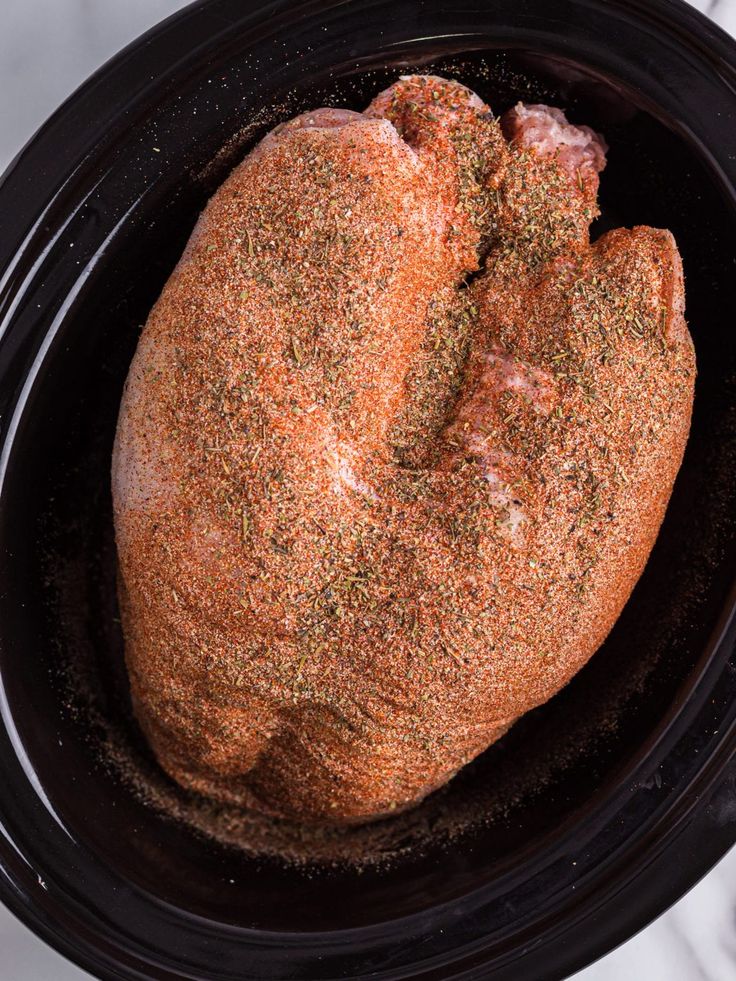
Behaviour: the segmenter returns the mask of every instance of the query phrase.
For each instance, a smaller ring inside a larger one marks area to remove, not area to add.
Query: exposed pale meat
[[[502,117],[503,133],[518,146],[533,148],[542,156],[552,156],[565,168],[575,176],[578,170],[589,169],[597,174],[605,168],[605,155],[608,148],[602,137],[587,126],[576,126],[569,123],[561,110],[543,105],[527,105],[520,103]]]
[[[607,635],[643,568],[662,519],[687,438],[695,372],[693,349],[683,318],[683,272],[672,235],[652,228],[618,229],[589,244],[606,144],[588,128],[572,126],[555,108],[518,106],[499,122],[477,96],[459,84],[430,76],[408,76],[379,96],[364,114],[321,108],[274,130],[239,166],[211,201],[142,333],[121,408],[113,465],[113,486],[126,656],[136,714],[163,768],[186,787],[270,813],[314,821],[352,822],[380,817],[417,802],[495,740],[523,713],[552,696],[589,658]]]

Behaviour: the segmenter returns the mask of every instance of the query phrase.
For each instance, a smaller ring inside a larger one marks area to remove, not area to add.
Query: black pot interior
[[[551,847],[564,828],[578,827],[583,848],[587,816],[603,807],[674,707],[691,692],[699,661],[729,592],[736,553],[734,473],[736,339],[727,312],[736,308],[734,217],[701,153],[666,119],[657,119],[625,88],[569,62],[522,51],[459,53],[436,39],[387,59],[375,70],[346,63],[310,69],[310,84],[274,81],[266,113],[236,56],[216,67],[201,65],[175,93],[163,95],[154,122],[131,120],[129,136],[108,147],[103,181],[63,234],[63,247],[91,270],[65,308],[66,293],[45,297],[38,322],[47,331],[55,314],[58,329],[38,366],[9,454],[0,526],[5,584],[0,604],[3,670],[9,707],[29,761],[51,806],[71,834],[137,888],[204,917],[248,927],[310,931],[378,923],[462,896],[525,862],[529,854]],[[594,233],[619,224],[669,227],[677,237],[686,269],[688,317],[697,348],[699,375],[691,439],[664,527],[643,577],[604,648],[558,697],[530,715],[385,840],[384,861],[364,868],[297,868],[214,841],[142,801],[105,752],[112,731],[128,758],[188,808],[193,804],[160,776],[129,714],[115,594],[115,562],[109,482],[110,454],[120,394],[139,330],[182,249],[206,197],[260,134],[291,114],[326,102],[359,108],[408,65],[451,75],[474,87],[498,113],[519,99],[550,102],[603,132],[611,148],[601,190],[602,214]],[[93,263],[106,210],[133,192],[135,212]],[[195,109],[208,118],[190,135],[188,120]]]

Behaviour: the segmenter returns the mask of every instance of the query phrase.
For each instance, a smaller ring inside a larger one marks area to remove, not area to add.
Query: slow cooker
[[[116,979],[504,979],[539,981],[567,976],[639,930],[689,888],[736,840],[736,670],[733,584],[736,548],[736,45],[702,16],[675,0],[294,0],[199,0],[120,53],[66,102],[13,162],[0,186],[0,899],[46,941],[99,978]],[[114,729],[142,760],[147,752],[131,719],[122,667],[109,482],[110,451],[121,390],[140,329],[209,194],[262,133],[297,112],[323,103],[361,108],[383,85],[410,69],[459,77],[500,112],[519,99],[550,102],[605,133],[611,148],[595,235],[613,225],[643,223],[672,229],[682,251],[699,372],[691,439],[663,529],[643,576],[606,645],[559,696],[528,716],[420,811],[424,840],[364,867],[291,864],[218,841],[146,800],[116,766],[106,734]]]

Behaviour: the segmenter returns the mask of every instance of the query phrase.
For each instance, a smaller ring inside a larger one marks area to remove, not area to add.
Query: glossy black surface
[[[681,894],[736,840],[733,579],[736,566],[736,339],[732,325],[736,299],[736,60],[733,43],[682,3],[572,0],[275,4],[214,0],[192,6],[120,55],[67,103],[21,155],[0,184],[0,418],[0,678],[0,897],[51,943],[103,978],[545,978],[563,976],[625,938]],[[431,847],[385,871],[304,874],[220,848],[142,806],[99,757],[95,729],[64,672],[70,656],[87,666],[100,709],[129,730],[115,603],[108,470],[117,403],[138,330],[174,263],[208,194],[244,149],[273,122],[327,99],[359,108],[400,69],[428,65],[466,80],[499,110],[519,98],[546,99],[604,130],[611,145],[600,225],[646,223],[673,228],[683,253],[699,374],[692,440],[663,531],[644,576],[605,648],[558,698],[529,717],[449,787],[446,806],[461,808],[496,781],[501,793],[542,772],[548,778],[507,813],[447,848]]]

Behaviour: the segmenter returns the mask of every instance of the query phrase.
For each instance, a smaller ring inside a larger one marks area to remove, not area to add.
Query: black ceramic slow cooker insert
[[[736,682],[733,614],[736,541],[736,45],[700,15],[675,0],[358,0],[256,4],[247,0],[204,0],[187,8],[123,51],[65,104],[11,165],[0,190],[0,899],[53,946],[100,978],[207,979],[543,979],[564,977],[630,936],[688,889],[736,841]],[[399,73],[417,69],[449,74],[474,87],[499,113],[520,98],[550,102],[605,133],[611,147],[596,234],[616,224],[670,227],[682,251],[699,374],[691,439],[664,526],[643,578],[604,648],[558,697],[526,718],[443,792],[445,810],[477,805],[491,786],[510,805],[449,843],[432,840],[386,867],[305,872],[221,846],[142,803],[99,750],[105,712],[139,740],[127,713],[116,602],[109,477],[110,454],[120,394],[140,328],[182,250],[202,205],[229,168],[266,129],[294,113],[326,102],[360,108]],[[96,717],[70,687],[66,664],[85,664],[84,684],[95,692]]]

